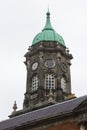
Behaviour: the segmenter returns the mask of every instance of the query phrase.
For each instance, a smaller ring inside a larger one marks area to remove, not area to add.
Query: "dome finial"
[[[49,3],[48,5],[48,13],[49,11]]]
[[[46,14],[48,19],[49,18],[50,18],[49,6],[48,4],[48,10]]]
[[[47,15],[46,22],[44,29],[41,31],[46,30],[53,30],[50,20],[50,16],[49,7],[48,10],[46,14]]]

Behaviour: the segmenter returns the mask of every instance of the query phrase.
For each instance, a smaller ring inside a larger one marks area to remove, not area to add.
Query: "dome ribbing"
[[[47,15],[46,24],[42,31],[43,32],[38,33],[33,40],[32,45],[34,45],[40,42],[44,41],[57,42],[63,45],[64,47],[65,45],[63,38],[57,33],[56,32],[53,28],[50,21],[50,13],[48,10]]]

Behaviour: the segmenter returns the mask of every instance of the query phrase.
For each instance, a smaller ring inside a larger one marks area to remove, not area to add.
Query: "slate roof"
[[[53,117],[58,116],[72,112],[82,103],[86,100],[87,100],[87,95],[85,96],[84,96],[70,100],[55,104],[56,105],[53,105],[43,108],[33,111],[29,112],[25,114],[19,115],[21,116],[14,117],[10,119],[0,122],[0,130],[12,130],[10,129],[15,128],[25,124],[31,124],[33,122],[38,121],[49,118],[49,117]]]

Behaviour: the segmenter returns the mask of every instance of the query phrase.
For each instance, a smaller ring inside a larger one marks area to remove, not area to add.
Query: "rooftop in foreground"
[[[70,100],[55,104],[56,105],[47,106],[49,107],[41,108],[41,109],[30,112],[29,112],[25,114],[19,115],[21,116],[14,117],[10,119],[0,122],[0,130],[8,130],[13,128],[17,128],[23,125],[24,126],[28,124],[29,125],[30,125],[35,122],[42,121],[44,121],[46,119],[51,119],[51,117],[60,117],[62,114],[62,116],[73,112],[77,112],[76,111],[80,105],[84,103],[86,100],[87,102],[87,95],[85,96],[84,96]]]

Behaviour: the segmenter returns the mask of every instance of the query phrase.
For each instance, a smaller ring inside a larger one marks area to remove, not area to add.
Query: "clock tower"
[[[48,11],[47,13],[46,24],[42,31],[36,35],[34,39],[33,40],[32,44],[29,48],[27,53],[25,55],[26,60],[25,61],[27,72],[26,90],[22,109],[17,111],[16,112],[17,108],[16,100],[13,107],[13,111],[9,117],[12,118],[7,120],[0,122],[0,130],[66,130],[87,130],[87,95],[80,97],[76,98],[74,94],[72,94],[71,89],[71,80],[70,69],[72,56],[67,48],[63,39],[53,28],[50,21],[50,12]]]
[[[25,63],[27,70],[27,77],[26,90],[25,97],[23,105],[23,108],[25,109],[34,110],[43,107],[60,102],[67,100],[73,97],[73,95],[71,92],[71,83],[70,68],[71,64],[70,60],[73,58],[71,54],[69,54],[69,50],[66,48],[65,43],[63,39],[53,28],[50,21],[50,12],[48,11],[46,15],[47,15],[46,22],[45,26],[41,32],[37,34],[33,40],[32,44],[33,45],[29,47],[28,51],[25,55],[26,58]]]

